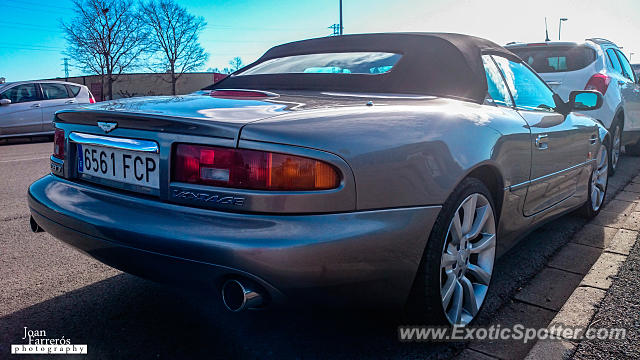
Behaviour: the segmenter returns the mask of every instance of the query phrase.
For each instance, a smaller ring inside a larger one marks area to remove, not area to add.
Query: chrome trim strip
[[[159,153],[159,148],[156,142],[147,140],[143,140],[123,138],[110,137],[88,134],[72,132],[69,136],[69,141],[86,145],[92,145],[120,149],[143,152]]]
[[[575,169],[589,164],[595,161],[595,159],[592,159],[579,164],[578,164],[562,170],[549,174],[539,177],[535,179],[523,182],[518,184],[512,185],[508,187],[510,191],[515,191],[536,182],[547,179],[565,172],[570,171]]]

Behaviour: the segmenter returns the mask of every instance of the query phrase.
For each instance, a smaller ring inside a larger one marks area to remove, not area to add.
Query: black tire
[[[632,156],[640,156],[640,143],[634,143],[636,144],[631,144],[625,145],[625,154]]]
[[[440,286],[441,271],[440,267],[443,248],[448,232],[449,225],[455,212],[466,198],[475,193],[480,193],[488,199],[493,212],[493,220],[497,219],[494,201],[487,187],[479,180],[475,178],[467,178],[461,182],[444,203],[442,208],[431,231],[413,286],[412,291],[405,308],[405,320],[410,323],[440,326],[451,326],[441,303]],[[479,314],[486,301],[486,297],[478,310]],[[494,222],[497,229],[497,220]]]
[[[592,201],[592,192],[591,187],[594,173],[592,172],[589,177],[588,188],[587,192],[588,194],[586,202],[578,209],[578,214],[585,218],[589,220],[597,216],[600,212],[606,199],[606,197],[608,186],[608,177],[604,189],[604,194],[602,198],[600,206],[596,209],[593,208]],[[608,149],[612,148],[609,145],[610,142],[608,137],[604,145]],[[609,160],[610,160],[610,156],[607,156]]]
[[[622,138],[623,134],[622,122],[622,118],[618,117],[614,122],[611,127],[609,131],[612,141],[609,142],[609,151],[608,155],[609,159],[608,163],[609,163],[608,171],[609,176],[613,176],[615,173],[619,164],[619,160],[621,155]],[[619,135],[620,137],[617,146],[618,157],[617,161],[613,162],[614,152],[616,149],[613,148],[615,144],[613,140],[615,137],[616,131],[619,131]]]

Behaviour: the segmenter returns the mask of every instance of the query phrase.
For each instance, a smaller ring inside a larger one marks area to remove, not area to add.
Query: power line
[[[28,45],[16,43],[0,42],[0,45],[5,45],[8,47],[20,47],[39,48],[55,50],[63,50],[64,48],[56,46],[40,45],[33,45],[35,44]]]
[[[40,6],[45,6],[48,8],[57,8],[67,10],[73,10],[74,8],[69,6],[51,5],[49,1],[46,5],[44,4],[30,1],[20,0],[13,0],[14,3],[17,3],[21,5],[23,4],[29,6],[29,5],[42,7]]]
[[[31,12],[38,10],[38,9],[31,8],[17,5],[9,3],[3,3],[2,6],[6,6],[19,10],[24,10],[33,11]],[[70,12],[60,9],[47,9],[47,12],[55,12],[61,14],[67,14]]]

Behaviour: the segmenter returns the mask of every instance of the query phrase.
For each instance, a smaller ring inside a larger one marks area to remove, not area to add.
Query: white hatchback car
[[[571,91],[585,89],[601,91],[605,99],[601,109],[584,112],[588,115],[601,121],[612,134],[609,171],[612,175],[617,167],[622,145],[625,145],[627,153],[634,155],[640,155],[640,90],[639,81],[624,53],[612,42],[605,39],[588,39],[583,43],[568,42],[514,43],[505,46],[530,65],[554,91],[567,101]]]
[[[80,104],[95,103],[94,97],[86,86],[69,82],[55,81],[25,81],[0,84],[0,138],[19,136],[46,135],[55,133],[52,123],[55,111],[74,107]]]

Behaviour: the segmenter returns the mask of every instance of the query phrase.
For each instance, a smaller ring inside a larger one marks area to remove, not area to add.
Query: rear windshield
[[[584,68],[595,61],[596,57],[596,53],[594,49],[582,45],[580,46],[541,46],[521,48],[510,48],[508,49],[517,55],[535,70],[539,73],[543,73],[562,72],[579,70]]]
[[[346,53],[323,53],[289,56],[268,60],[248,69],[234,75],[236,76],[249,75],[278,74],[312,73],[371,74],[379,74],[388,72],[393,68],[400,58],[400,54],[381,52],[348,52]]]

